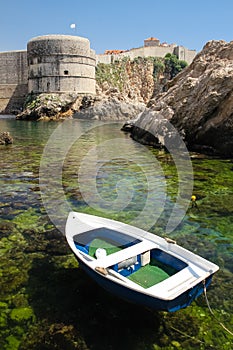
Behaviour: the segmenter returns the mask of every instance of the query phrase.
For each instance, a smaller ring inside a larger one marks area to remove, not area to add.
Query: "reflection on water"
[[[120,124],[112,123],[102,125],[98,122],[71,120],[61,124],[17,121],[13,118],[0,116],[0,131],[9,131],[14,139],[14,144],[0,147],[0,250],[1,254],[0,267],[1,280],[0,299],[0,348],[5,349],[39,349],[40,342],[47,342],[45,349],[83,349],[124,348],[120,340],[111,332],[113,323],[117,334],[122,331],[122,324],[127,324],[128,330],[123,337],[128,350],[145,348],[164,349],[181,348],[190,349],[224,345],[223,349],[230,349],[230,341],[227,334],[212,319],[202,297],[187,309],[175,314],[156,314],[140,309],[141,321],[137,329],[129,325],[129,313],[135,320],[139,318],[133,306],[114,299],[96,286],[77,267],[77,263],[72,256],[61,233],[67,214],[70,209],[103,216],[148,228],[156,234],[163,235],[178,193],[178,175],[172,159],[167,153],[137,144],[128,135],[120,131]],[[220,271],[216,276],[208,293],[213,308],[219,318],[233,328],[232,308],[233,270],[233,210],[232,193],[233,165],[230,160],[211,159],[193,155],[194,192],[197,197],[197,208],[189,208],[184,218],[170,236],[186,247],[220,265]],[[105,347],[98,327],[100,323],[105,325]],[[60,134],[54,132],[60,127]],[[102,308],[108,308],[107,315]],[[56,140],[51,139],[55,133]],[[181,333],[174,330],[178,327]]]

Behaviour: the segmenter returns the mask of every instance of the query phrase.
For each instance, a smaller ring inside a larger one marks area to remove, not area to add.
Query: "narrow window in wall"
[[[64,73],[64,75],[69,75],[69,71],[67,70],[65,70]]]

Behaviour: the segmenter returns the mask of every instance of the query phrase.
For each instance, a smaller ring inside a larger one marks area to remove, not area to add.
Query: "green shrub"
[[[166,55],[164,59],[165,65],[165,72],[171,76],[171,79],[175,77],[178,73],[188,65],[186,61],[180,60],[178,59],[176,55],[170,53],[166,54]]]

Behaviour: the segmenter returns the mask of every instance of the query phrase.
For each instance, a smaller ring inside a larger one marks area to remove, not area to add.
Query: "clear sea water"
[[[160,313],[142,309],[114,298],[93,283],[78,267],[64,240],[64,225],[69,210],[77,210],[122,221],[142,227],[162,236],[167,235],[185,247],[218,264],[220,268],[207,292],[210,304],[217,319],[233,331],[233,308],[232,303],[233,291],[233,163],[231,159],[218,159],[196,154],[190,154],[194,181],[180,174],[172,157],[164,151],[140,145],[120,130],[122,123],[101,123],[96,121],[70,120],[62,123],[17,121],[13,116],[0,116],[0,132],[9,131],[15,140],[12,145],[0,146],[0,274],[1,278],[0,301],[0,349],[7,349],[231,349],[232,336],[226,332],[211,314],[203,296],[186,309],[172,314]],[[185,211],[179,201],[175,229],[165,233],[170,216],[181,192],[186,201]],[[197,196],[197,208],[189,204],[190,193]]]

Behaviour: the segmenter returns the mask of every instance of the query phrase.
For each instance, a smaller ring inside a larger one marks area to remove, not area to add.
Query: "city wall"
[[[0,113],[13,113],[19,111],[22,107],[26,96],[28,92],[27,51],[14,51],[10,52],[4,52],[0,53]]]
[[[137,57],[160,57],[164,58],[167,53],[175,54],[179,60],[184,60],[189,64],[190,64],[196,55],[196,51],[194,50],[190,50],[182,46],[170,45],[166,45],[168,46],[152,46],[136,48],[117,54],[108,54],[97,55],[97,63],[102,63],[109,64],[117,60],[120,60],[125,57],[129,57],[132,60]]]

